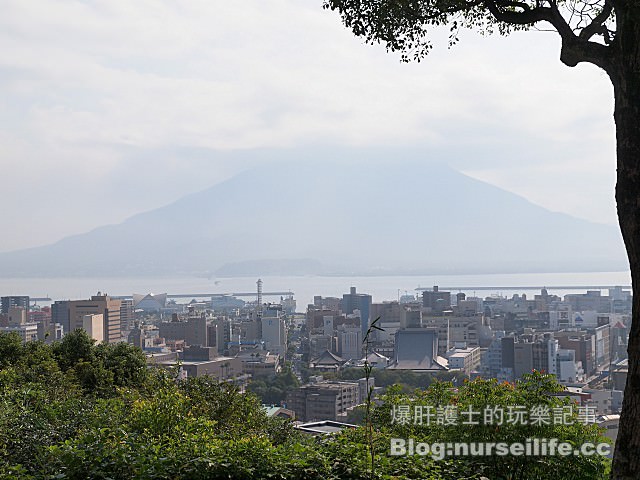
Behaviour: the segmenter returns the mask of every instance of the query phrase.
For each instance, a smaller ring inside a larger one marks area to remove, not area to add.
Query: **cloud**
[[[231,152],[315,148],[321,144],[335,149],[410,148],[426,157],[439,157],[479,177],[508,185],[513,191],[537,198],[533,178],[543,178],[550,165],[562,165],[561,171],[590,171],[579,179],[584,185],[565,185],[565,192],[586,190],[601,193],[602,177],[609,186],[613,142],[611,90],[603,74],[593,68],[568,69],[558,62],[558,41],[549,34],[533,32],[515,34],[510,38],[484,38],[470,32],[449,52],[442,34],[433,54],[421,64],[402,65],[397,56],[386,54],[382,47],[364,45],[340,24],[338,16],[321,8],[321,1],[282,0],[204,1],[175,2],[167,0],[64,2],[44,5],[30,0],[7,0],[0,21],[0,131],[3,177],[13,179],[0,192],[0,202],[12,205],[16,223],[12,233],[0,241],[0,250],[39,244],[144,210],[221,180],[252,162],[245,155],[240,163]],[[593,219],[609,218],[595,206],[607,201],[604,196],[575,200],[573,210],[587,211]],[[544,205],[565,209],[567,196],[548,189]],[[36,217],[39,230],[24,224],[25,215]]]

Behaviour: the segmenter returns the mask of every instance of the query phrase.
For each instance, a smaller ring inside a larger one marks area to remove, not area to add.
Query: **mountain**
[[[0,254],[0,271],[3,276],[42,276],[188,274],[242,275],[291,274],[394,274],[584,271],[614,271],[628,268],[619,229],[546,210],[518,196],[445,167],[428,162],[413,164],[298,162],[257,167],[203,191],[186,196],[169,205],[134,216],[119,224],[101,227],[84,234],[68,237],[51,245]]]

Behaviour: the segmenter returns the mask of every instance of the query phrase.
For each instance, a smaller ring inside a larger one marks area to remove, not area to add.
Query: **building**
[[[134,328],[135,318],[133,300],[128,299],[121,300],[120,312],[121,332],[127,332]]]
[[[334,349],[335,337],[332,335],[320,335],[310,334],[309,337],[309,359],[313,360],[322,355],[324,351],[337,351],[337,347]]]
[[[311,422],[294,426],[296,430],[311,436],[320,436],[337,434],[346,429],[353,429],[357,428],[357,425],[350,424],[328,420],[323,420],[325,421]]]
[[[334,310],[323,307],[315,307],[310,305],[306,313],[306,328],[309,333],[320,333],[325,331],[325,325],[328,320],[331,319],[331,328],[333,331],[333,325],[335,320],[340,314],[339,308]]]
[[[40,309],[32,309],[27,312],[27,321],[30,323],[51,323],[51,311],[50,307],[45,306]]]
[[[420,309],[412,308],[407,306],[403,306],[400,313],[399,320],[399,326],[401,329],[408,328],[420,328],[422,325],[422,312]]]
[[[127,338],[127,342],[141,349],[145,349],[145,333],[138,323],[129,332]]]
[[[208,346],[208,338],[207,321],[205,315],[190,316],[185,319],[180,319],[177,314],[174,314],[170,322],[162,322],[158,324],[159,336],[168,340],[184,340],[187,345],[194,346],[200,346],[204,347]]]
[[[383,355],[377,352],[372,352],[365,357],[360,360],[355,366],[360,367],[364,367],[365,363],[372,368],[377,369],[385,369],[391,362],[390,358]]]
[[[580,362],[586,376],[589,377],[595,373],[595,348],[592,336],[584,331],[570,330],[554,332],[554,336],[557,340],[561,349],[575,350],[575,360]]]
[[[510,382],[514,380],[513,365],[514,367],[513,350],[514,337],[506,337],[506,332],[502,330],[497,330],[495,334],[494,338],[487,349],[481,356],[481,367],[482,375],[486,378],[495,378],[501,381],[508,381]]]
[[[610,353],[613,364],[614,363],[627,358],[628,336],[628,328],[622,321],[618,321],[611,326],[610,331],[610,347],[611,351]]]
[[[447,291],[440,291],[438,286],[434,286],[432,291],[426,290],[423,292],[422,299],[423,307],[429,312],[436,314],[441,314],[445,311],[451,310],[451,293]]]
[[[264,405],[263,403],[262,407],[268,417],[274,417],[295,420],[295,412],[289,409],[283,407],[270,405]]]
[[[72,331],[70,323],[69,301],[55,301],[51,306],[51,322],[54,324],[60,324],[62,327],[65,334]]]
[[[30,303],[30,296],[5,296],[0,298],[0,314],[8,315],[10,308],[14,307],[18,307],[22,308],[27,312],[29,311]]]
[[[359,359],[362,355],[362,342],[361,329],[356,326],[341,325],[338,329],[337,336],[338,334],[338,353],[342,358],[346,360]]]
[[[386,344],[390,345],[394,342],[395,333],[401,326],[401,316],[404,308],[409,306],[394,301],[390,302],[376,303],[372,304],[372,309],[371,318],[374,319],[380,318],[376,325],[383,330],[375,330],[374,338],[378,344]]]
[[[613,414],[619,414],[621,411],[624,392],[620,390],[605,390],[599,389],[583,388],[583,392],[590,395],[589,405],[595,408],[598,415]]]
[[[46,343],[50,343],[61,340],[64,334],[63,328],[60,324],[56,323],[52,323],[50,316],[39,317],[41,319],[36,322],[29,322],[37,324],[38,340],[43,341]]]
[[[532,354],[533,369],[535,370],[553,374],[557,374],[557,364],[558,342],[554,337],[552,333],[544,333],[542,337],[535,337],[532,339],[533,343]]]
[[[570,304],[575,312],[592,311],[600,313],[612,313],[612,303],[613,299],[607,295],[603,296],[600,290],[589,290],[584,294],[568,294],[564,296],[564,301],[569,304]]]
[[[83,328],[84,317],[87,315],[103,314],[103,341],[107,343],[116,343],[122,341],[120,312],[121,304],[121,300],[113,299],[107,295],[99,293],[88,300],[75,300],[67,302],[69,313],[69,332],[79,328]]]
[[[38,340],[38,324],[34,323],[22,323],[24,324],[12,325],[5,327],[0,327],[0,332],[7,333],[15,332],[21,337],[24,342],[33,341]]]
[[[628,373],[628,359],[624,359],[612,365],[611,374],[613,382],[614,388],[618,390],[624,391],[626,385]]]
[[[619,429],[620,415],[618,414],[612,414],[608,415],[602,415],[597,418],[597,425],[605,430],[604,435],[609,438],[614,446],[615,446]],[[613,448],[612,453],[607,457],[611,458],[613,453]]]
[[[216,347],[219,354],[222,355],[227,351],[232,338],[232,328],[231,321],[225,317],[217,317],[210,322],[207,326],[207,345]]]
[[[479,339],[479,332],[483,322],[483,316],[467,317],[446,315],[444,316],[422,316],[422,326],[437,329],[438,333],[438,355],[442,356],[457,343],[464,343],[468,346],[480,346]]]
[[[459,316],[474,316],[483,313],[483,304],[482,299],[475,297],[471,297],[467,298],[465,294],[461,292],[456,295],[456,304],[453,308],[455,314]]]
[[[427,328],[414,328],[410,329],[401,329],[396,332],[395,345],[395,358],[387,369],[400,370],[425,371],[433,372],[448,370],[448,363],[446,359],[438,355],[438,333],[435,329]]]
[[[404,306],[396,301],[387,301],[380,303],[372,303],[371,312],[371,318],[375,319],[379,317],[380,318],[378,325],[382,323],[400,323],[400,316]]]
[[[596,369],[609,369],[609,365],[612,360],[610,350],[611,345],[610,336],[610,325],[607,323],[594,328],[587,329],[587,332],[592,336],[595,348],[594,350],[595,356],[595,365]]]
[[[310,363],[309,367],[316,370],[332,372],[333,371],[338,371],[346,362],[345,360],[331,352],[328,350],[323,351],[319,357],[313,359]]]
[[[513,369],[514,379],[520,379],[522,375],[531,373],[533,370],[542,371],[553,374],[557,374],[557,357],[559,346],[558,340],[550,333],[543,334],[529,334],[523,335],[516,339],[512,337],[506,337],[502,339],[502,347],[503,367]]]
[[[574,350],[563,349],[559,348],[557,354],[557,368],[556,375],[559,382],[570,384],[583,382],[585,378],[584,375],[584,371],[581,362],[576,360],[576,354]]]
[[[88,335],[99,343],[104,341],[104,314],[88,314],[83,316],[83,321],[82,328],[86,331]]]
[[[8,320],[9,326],[17,326],[22,325],[27,323],[27,311],[24,307],[11,306],[8,311]]]
[[[139,310],[146,312],[159,312],[166,308],[167,298],[167,293],[158,294],[154,294],[150,293],[145,295],[143,294],[135,294],[134,292],[133,296],[132,301],[134,309]]]
[[[317,309],[325,309],[337,311],[340,310],[341,299],[336,297],[330,297],[314,296],[314,301],[313,306]]]
[[[507,357],[513,357],[513,365],[514,379],[518,379],[522,377],[522,375],[531,373],[533,370],[533,344],[529,342],[513,342],[512,346],[513,350],[512,352],[507,352]],[[508,342],[504,342],[503,347],[507,346]],[[503,350],[503,356],[506,354]]]
[[[191,377],[208,376],[223,381],[242,378],[242,362],[240,358],[226,357],[217,356],[217,349],[210,347],[192,346],[187,348],[176,358],[174,353],[173,356],[161,355],[148,357],[149,363],[155,364],[166,367],[172,367],[179,366],[183,377]]]
[[[358,383],[346,382],[323,382],[303,386],[288,392],[286,399],[287,408],[294,411],[297,419],[301,421],[338,420],[346,418],[347,412],[358,404],[360,387]]]
[[[286,354],[287,344],[287,332],[285,319],[281,315],[280,311],[276,312],[268,309],[264,312],[269,316],[263,316],[261,319],[261,338],[265,345],[265,348],[279,355],[284,358]]]
[[[448,366],[450,370],[459,370],[463,372],[467,375],[469,375],[479,367],[481,359],[481,352],[480,347],[467,347],[466,344],[457,344],[447,352],[446,357],[448,361]]]
[[[357,310],[359,313],[361,326],[362,338],[365,338],[371,319],[370,317],[372,308],[372,299],[371,295],[359,293],[356,292],[356,287],[351,287],[349,295],[344,293],[341,304],[341,310],[346,314],[354,314]]]
[[[270,377],[275,375],[282,370],[281,369],[280,359],[279,355],[270,353],[270,352],[256,348],[241,351],[236,357],[240,359],[242,363],[242,373],[251,375],[253,378]]]

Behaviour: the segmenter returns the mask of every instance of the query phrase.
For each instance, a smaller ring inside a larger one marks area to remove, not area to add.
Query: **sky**
[[[380,45],[366,45],[343,26],[337,14],[322,9],[322,0],[135,0],[58,1],[4,0],[0,25],[0,190],[3,220],[0,252],[42,245],[170,203],[184,195],[208,187],[258,163],[279,159],[320,160],[325,156],[346,161],[374,152],[401,168],[404,160],[436,161],[520,195],[546,208],[602,223],[614,224],[615,142],[612,89],[604,73],[589,64],[570,69],[559,62],[559,41],[552,32],[521,32],[506,38],[464,32],[458,45],[448,49],[445,32],[434,31],[435,48],[421,63],[404,64]]]

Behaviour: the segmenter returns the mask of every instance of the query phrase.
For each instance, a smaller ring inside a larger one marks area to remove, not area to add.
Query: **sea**
[[[187,303],[191,296],[240,293],[248,294],[242,299],[254,301],[258,278],[263,281],[263,302],[278,302],[283,293],[292,292],[297,304],[297,311],[305,311],[307,304],[313,303],[313,296],[340,297],[354,286],[358,293],[371,294],[374,302],[399,300],[401,296],[420,294],[421,289],[430,289],[437,285],[440,289],[484,298],[490,296],[510,297],[516,294],[535,295],[544,287],[551,294],[563,296],[569,293],[583,293],[587,290],[600,290],[604,296],[610,287],[620,286],[630,290],[631,280],[629,271],[615,272],[547,273],[387,276],[285,276],[225,277],[211,278],[191,276],[117,277],[38,278],[0,278],[0,296],[21,295],[50,300],[39,300],[38,304],[43,306],[56,300],[87,298],[100,292],[115,296],[129,296],[133,294],[164,293],[184,296],[175,301]]]

